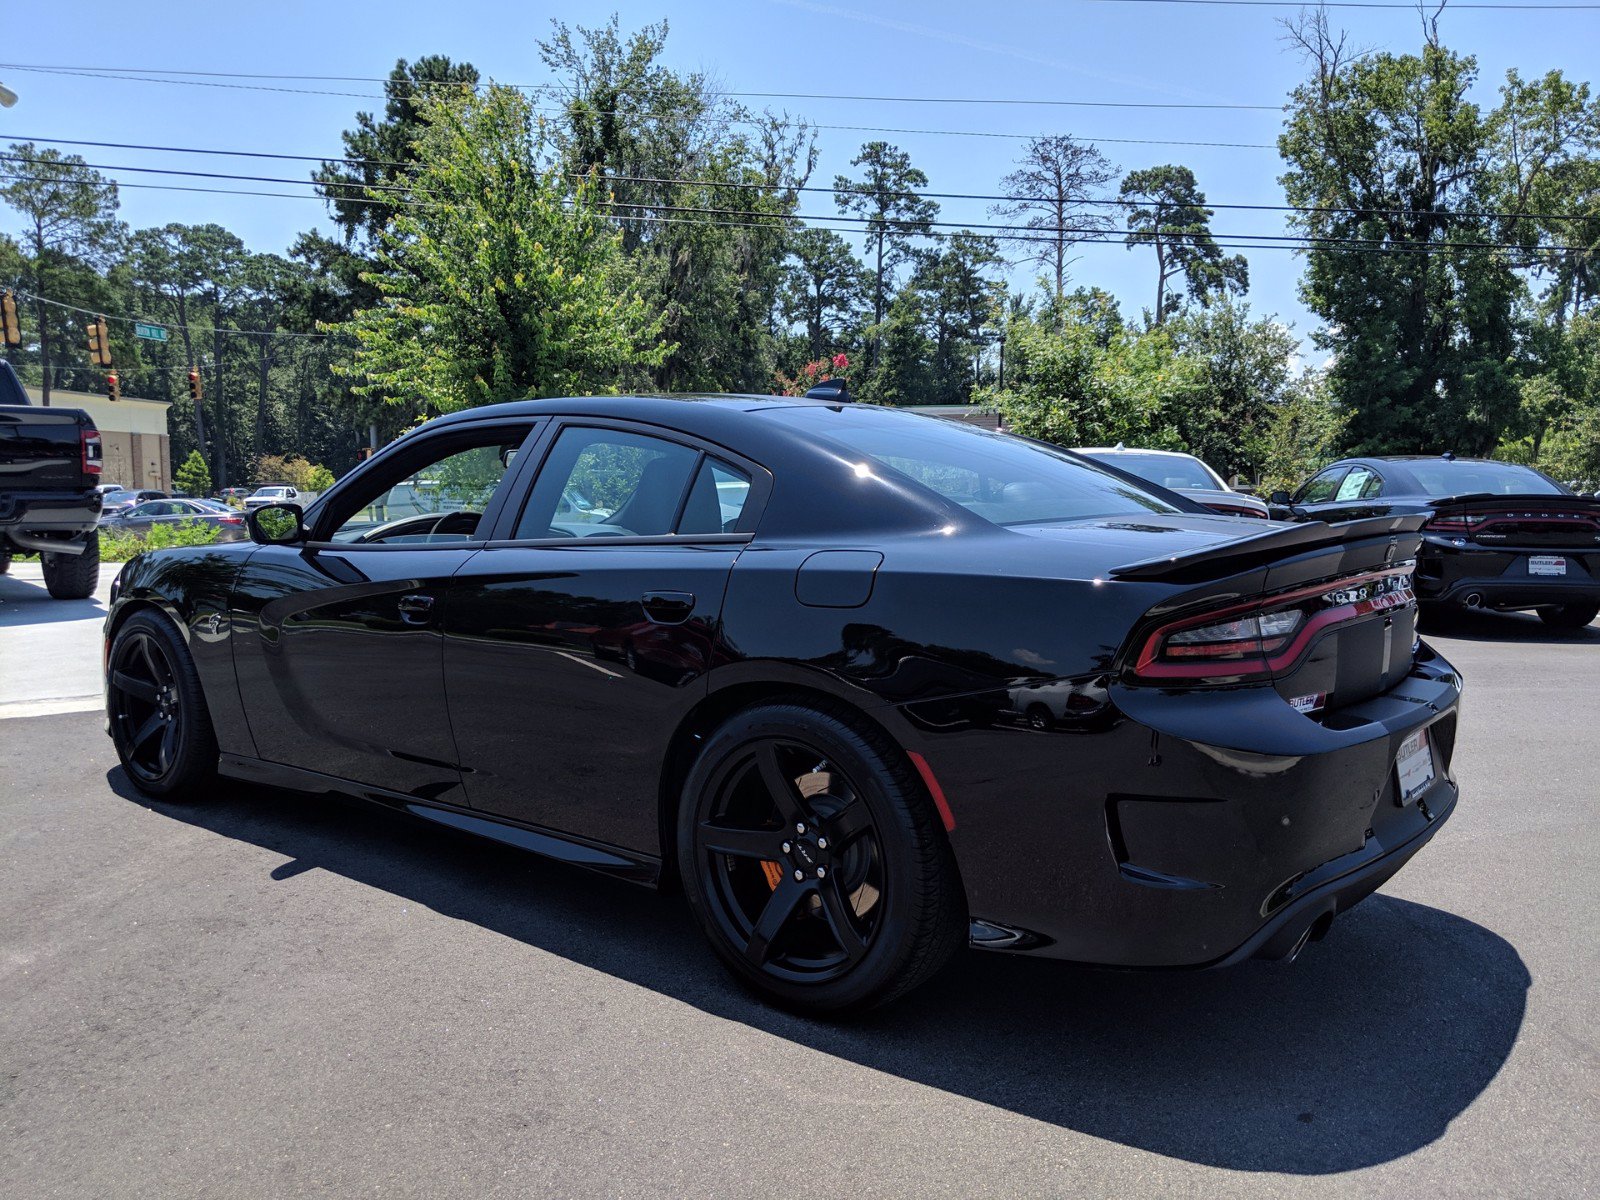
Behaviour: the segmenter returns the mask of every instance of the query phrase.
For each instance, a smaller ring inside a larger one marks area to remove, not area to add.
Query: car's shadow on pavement
[[[285,887],[306,871],[330,871],[806,1047],[1061,1127],[1192,1162],[1243,1170],[1318,1174],[1347,1171],[1396,1159],[1432,1142],[1484,1090],[1509,1055],[1522,1021],[1531,977],[1515,949],[1489,930],[1440,910],[1379,894],[1347,916],[1291,966],[1252,963],[1220,973],[1123,973],[973,951],[895,1008],[848,1023],[828,1024],[771,1010],[736,987],[715,962],[680,900],[341,799],[303,796],[223,782],[215,800],[191,806],[150,805],[171,818],[271,850],[291,860],[270,872]],[[107,774],[114,792],[145,806],[119,768]]]

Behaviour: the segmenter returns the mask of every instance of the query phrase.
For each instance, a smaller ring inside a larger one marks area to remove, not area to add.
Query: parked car
[[[243,516],[219,501],[188,498],[166,498],[153,500],[103,515],[99,527],[144,537],[154,525],[174,525],[190,522],[218,526],[218,540],[223,542],[248,539]]]
[[[1195,455],[1162,450],[1130,449],[1119,444],[1114,447],[1079,448],[1075,453],[1113,466],[1161,487],[1189,496],[1214,511],[1228,515],[1267,519],[1269,515],[1268,505],[1256,497],[1234,490],[1210,467]]]
[[[1344,459],[1315,474],[1292,495],[1277,493],[1271,498],[1286,516],[1298,520],[1339,521],[1397,514],[1425,514],[1416,580],[1417,595],[1426,604],[1507,611],[1533,609],[1544,622],[1559,628],[1582,628],[1600,615],[1600,499],[1577,495],[1533,467],[1490,460],[1462,459],[1447,454]]]
[[[168,493],[157,489],[135,489],[120,488],[102,494],[102,515],[131,508],[147,501],[167,498]]]
[[[244,499],[243,504],[249,509],[272,503],[299,503],[302,495],[295,487],[287,485],[270,485],[259,488]]]
[[[102,468],[101,438],[91,418],[82,409],[34,407],[9,363],[0,359],[0,574],[8,570],[14,553],[39,552],[46,588],[53,599],[83,599],[93,594],[98,582],[99,556],[97,521],[103,503],[97,488]]]
[[[108,729],[131,784],[168,801],[222,796],[215,775],[364,797],[427,820],[641,882],[679,881],[712,947],[739,979],[779,1003],[830,1013],[884,1003],[920,984],[962,944],[1129,968],[1222,966],[1256,956],[1291,957],[1416,853],[1452,813],[1459,673],[1416,636],[1411,574],[1423,516],[1394,516],[1330,526],[1234,522],[1175,502],[1055,447],[886,407],[744,395],[718,398],[614,397],[514,402],[444,416],[383,449],[309,508],[270,503],[248,514],[253,543],[163,550],[133,559],[117,578],[107,619]],[[445,508],[371,521],[417,479],[474,481]],[[582,495],[615,500],[602,523],[558,521],[563,496],[582,482]]]
[[[252,489],[244,487],[226,487],[213,494],[215,498],[235,508],[244,507],[246,500],[251,493]]]

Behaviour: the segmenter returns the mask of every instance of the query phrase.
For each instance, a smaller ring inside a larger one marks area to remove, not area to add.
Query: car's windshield
[[[1436,462],[1409,462],[1404,465],[1416,479],[1423,493],[1435,498],[1479,494],[1505,495],[1526,494],[1563,494],[1564,489],[1532,469],[1514,464],[1491,462],[1469,462],[1440,460]]]
[[[802,408],[776,410],[770,415],[812,433],[825,432],[849,447],[993,523],[1007,525],[1069,521],[1116,515],[1179,512],[1176,508],[1133,485],[1044,444],[981,429],[955,421],[866,406],[843,408],[819,428],[814,411]]]
[[[1188,455],[1144,453],[1133,451],[1079,451],[1086,456],[1109,464],[1165,488],[1221,490],[1224,486],[1201,461]]]

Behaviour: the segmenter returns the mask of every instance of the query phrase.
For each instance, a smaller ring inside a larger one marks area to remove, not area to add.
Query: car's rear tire
[[[678,866],[688,902],[715,950],[736,977],[769,1000],[794,1009],[833,1015],[889,1003],[931,977],[965,941],[968,921],[955,863],[942,826],[906,754],[883,735],[854,719],[847,709],[778,701],[737,713],[712,734],[686,779],[678,814]]]
[[[108,715],[112,737],[123,768],[135,785],[146,794],[170,800],[193,799],[214,779],[219,753],[200,681],[184,638],[164,615],[148,609],[131,615],[118,631],[108,656]]]
[[[40,554],[44,581],[50,596],[56,599],[83,599],[92,596],[98,584],[100,557],[98,531],[91,531],[87,536],[83,552],[78,555],[47,552]]]
[[[1600,613],[1600,603],[1593,602],[1562,605],[1537,609],[1539,617],[1548,626],[1563,629],[1580,629],[1589,625]]]

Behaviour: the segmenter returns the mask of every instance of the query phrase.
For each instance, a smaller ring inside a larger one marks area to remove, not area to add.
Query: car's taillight
[[[1176,685],[1218,681],[1242,682],[1268,678],[1293,666],[1322,631],[1338,624],[1414,603],[1411,581],[1414,562],[1186,617],[1160,625],[1145,635],[1129,672],[1135,681]]]
[[[230,525],[239,525],[243,524],[243,518],[236,516],[223,516],[219,518],[220,523]]]
[[[1480,520],[1464,514],[1443,516],[1433,516],[1423,527],[1423,531],[1430,532],[1459,534],[1469,532]]]
[[[81,459],[81,469],[84,474],[100,474],[102,470],[102,447],[99,432],[92,430],[81,430],[80,435]]]

